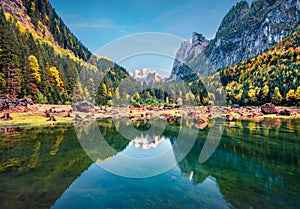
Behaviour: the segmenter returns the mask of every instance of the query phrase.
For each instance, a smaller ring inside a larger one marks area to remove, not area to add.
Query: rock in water
[[[281,110],[279,113],[279,115],[284,116],[290,116],[291,115],[291,111],[287,109],[283,109],[285,110]]]
[[[264,114],[277,114],[277,111],[275,105],[271,103],[268,103],[264,104],[261,108],[261,112]]]
[[[93,103],[89,102],[88,102],[82,101],[84,102],[80,102],[76,104],[73,104],[72,107],[75,112],[76,111],[90,113],[94,113],[95,111],[95,107]]]

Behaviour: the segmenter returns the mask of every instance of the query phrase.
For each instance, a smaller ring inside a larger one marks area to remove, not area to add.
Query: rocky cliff
[[[181,47],[177,52],[173,67],[172,74],[176,75],[179,74],[182,69],[182,68],[186,63],[187,59],[190,63],[192,61],[200,55],[200,54],[205,48],[208,45],[209,41],[201,34],[194,32],[191,39],[188,41],[186,41],[182,42]]]
[[[220,69],[231,66],[260,54],[275,45],[297,28],[300,18],[300,0],[255,0],[250,6],[244,1],[237,3],[228,13],[224,18],[220,26],[214,39],[211,40],[205,47],[200,54],[195,53],[195,57],[181,56],[183,54],[188,54],[194,50],[199,50],[197,46],[186,47],[186,43],[183,43],[177,54],[179,60],[182,59],[188,66],[199,74],[210,74]],[[182,73],[178,71],[178,64],[175,60],[171,76],[183,77]]]

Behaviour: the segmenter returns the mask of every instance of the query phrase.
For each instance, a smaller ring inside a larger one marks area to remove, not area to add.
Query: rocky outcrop
[[[180,49],[177,51],[176,58],[174,62],[172,71],[172,75],[179,75],[183,65],[189,65],[187,64],[193,62],[194,59],[198,57],[208,44],[210,42],[201,34],[197,34],[199,33],[194,32],[191,40],[182,42]]]
[[[275,45],[285,37],[292,33],[299,25],[300,15],[300,2],[296,0],[255,0],[250,7],[246,1],[240,2],[230,10],[228,14],[224,18],[219,28],[215,38],[210,41],[200,54],[193,57],[183,56],[184,62],[190,67],[200,74],[209,74],[213,73],[217,70],[222,68],[229,67],[248,59],[254,57]],[[179,55],[187,53],[198,47],[186,47],[184,42],[178,52]],[[180,76],[182,72],[178,72],[176,60],[172,71],[172,75]],[[209,67],[204,67],[208,64],[209,62]]]
[[[27,11],[22,1],[23,0],[0,0],[0,5],[3,10],[5,13],[14,14],[17,20],[19,20],[25,27],[33,29],[34,27],[29,16],[27,15]]]
[[[24,98],[18,99],[16,98],[14,99],[8,96],[4,95],[0,95],[0,111],[5,110],[12,109],[12,108],[17,111],[22,111],[27,109],[28,105],[32,105],[34,104],[31,98]],[[22,108],[23,107],[25,108]]]
[[[35,31],[37,32],[39,36],[53,39],[53,37],[51,33],[48,29],[47,27],[42,24],[39,24],[39,26],[37,29],[32,23],[32,21],[28,14],[28,12],[22,0],[0,0],[0,5],[2,9],[3,9],[5,13],[13,14],[16,18],[22,25],[30,30]]]

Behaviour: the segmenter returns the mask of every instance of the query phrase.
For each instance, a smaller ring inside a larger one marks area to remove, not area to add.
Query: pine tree
[[[83,93],[83,89],[81,83],[78,81],[74,89],[73,96],[73,101],[74,103],[82,101],[84,96]]]
[[[88,86],[86,87],[88,87],[88,91],[90,96],[90,100],[91,102],[95,102],[96,96],[96,87],[93,79],[91,77],[88,82]]]

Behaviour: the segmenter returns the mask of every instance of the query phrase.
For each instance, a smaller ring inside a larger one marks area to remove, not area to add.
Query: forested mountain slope
[[[214,75],[209,77],[208,85],[216,85],[215,81],[216,77],[220,77],[222,84],[225,88],[225,92],[222,92],[220,87],[219,92],[225,93],[227,100],[230,104],[251,105],[260,105],[267,102],[272,102],[277,105],[300,105],[300,78],[299,74],[300,66],[300,27],[296,31],[279,43],[276,46],[256,57],[242,62],[231,67],[221,70]]]
[[[80,72],[84,69],[84,72],[92,72],[102,76],[109,72],[113,72],[109,79],[104,79],[108,83],[118,83],[119,78],[129,76],[125,69],[108,60],[94,56],[70,31],[48,2],[43,0],[1,0],[0,21],[1,26],[0,31],[0,94],[6,94],[13,98],[30,97],[37,103],[70,103],[76,89],[75,86]],[[99,98],[98,91],[98,85],[100,84],[95,82],[96,78],[91,76],[90,81],[94,85],[92,89],[78,83],[78,97],[83,97],[83,91],[86,99],[95,101]],[[116,85],[111,85],[109,91],[113,92]]]

